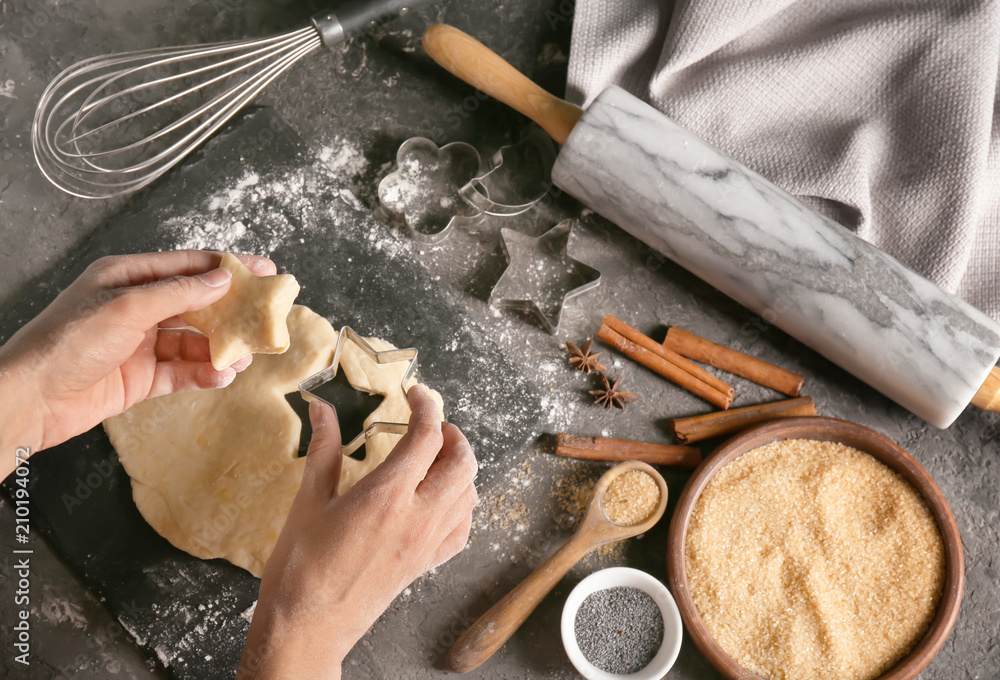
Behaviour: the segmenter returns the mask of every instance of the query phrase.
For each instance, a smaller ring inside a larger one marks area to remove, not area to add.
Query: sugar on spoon
[[[651,529],[663,515],[667,503],[668,489],[662,476],[647,464],[637,461],[630,461],[614,466],[598,480],[590,503],[580,526],[571,538],[518,585],[480,617],[453,645],[446,656],[445,663],[449,670],[461,673],[469,672],[479,667],[509,639],[565,574],[586,554],[599,546],[638,535]],[[649,475],[656,484],[659,494],[655,507],[651,512],[629,524],[617,524],[608,518],[608,508],[604,507],[608,490],[612,483],[622,475],[635,469]]]

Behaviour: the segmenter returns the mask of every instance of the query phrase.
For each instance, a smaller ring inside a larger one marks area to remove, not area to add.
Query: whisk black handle
[[[379,27],[415,8],[431,4],[438,0],[359,0],[354,2],[350,2],[334,10],[324,11],[313,16],[312,21],[318,31],[325,46],[332,47]]]

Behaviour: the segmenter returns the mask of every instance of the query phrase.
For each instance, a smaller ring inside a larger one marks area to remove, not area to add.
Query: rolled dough
[[[224,558],[259,577],[274,547],[301,481],[305,459],[297,456],[302,423],[283,395],[296,391],[299,382],[330,365],[338,334],[325,319],[303,306],[294,306],[287,318],[291,346],[285,354],[261,355],[226,388],[174,394],[140,402],[124,413],[104,421],[104,427],[132,483],[135,504],[149,524],[175,546],[203,559]],[[340,367],[353,387],[386,396],[366,421],[408,422],[410,411],[399,385],[407,363],[376,364],[351,343],[344,343]],[[378,433],[366,442],[364,461],[344,458],[339,491],[343,493],[385,459],[401,436]],[[378,352],[394,346],[379,339],[366,339]],[[428,389],[439,405],[441,395]],[[411,377],[406,387],[417,382]]]

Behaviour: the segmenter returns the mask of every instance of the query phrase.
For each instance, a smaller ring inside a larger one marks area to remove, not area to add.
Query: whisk
[[[282,35],[267,38],[150,49],[90,58],[67,68],[48,85],[39,102],[32,125],[32,144],[36,160],[44,176],[62,191],[83,198],[111,198],[143,188],[179,162],[250,101],[273,80],[319,46],[333,47],[434,0],[360,0],[312,17],[311,25]]]

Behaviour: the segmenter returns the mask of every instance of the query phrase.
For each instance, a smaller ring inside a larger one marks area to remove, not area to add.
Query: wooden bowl
[[[668,580],[688,633],[706,659],[727,678],[742,680],[761,680],[758,675],[742,667],[714,640],[696,608],[689,591],[684,554],[687,531],[695,504],[706,485],[717,471],[746,452],[773,442],[788,439],[808,439],[843,443],[869,454],[900,474],[920,493],[935,518],[943,539],[945,554],[945,581],[935,617],[925,635],[907,655],[881,676],[878,680],[912,680],[927,666],[943,646],[957,619],[964,587],[964,560],[961,539],[952,513],[942,493],[928,473],[909,453],[881,434],[852,422],[822,417],[800,417],[770,422],[747,430],[724,443],[698,467],[682,492],[670,524],[667,553]]]

